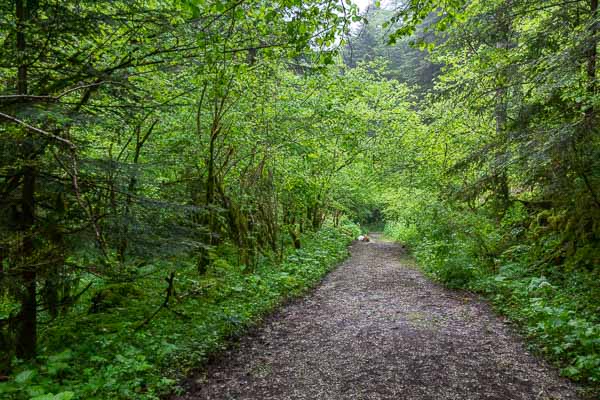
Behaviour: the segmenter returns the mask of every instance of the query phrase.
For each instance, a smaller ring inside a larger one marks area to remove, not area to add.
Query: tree
[[[154,240],[173,236],[176,229],[181,236],[195,238],[184,248],[213,246],[202,231],[215,238],[221,208],[231,216],[233,208],[224,189],[222,171],[230,162],[224,137],[223,116],[236,100],[226,92],[239,84],[260,61],[321,58],[327,62],[336,33],[345,29],[344,5],[322,1],[299,2],[236,1],[220,2],[164,1],[150,3],[102,1],[38,1],[14,0],[1,5],[0,37],[4,50],[0,59],[0,73],[5,84],[0,93],[0,132],[2,136],[2,175],[0,179],[2,234],[1,244],[2,286],[16,303],[2,323],[4,339],[20,358],[32,358],[36,352],[38,311],[55,316],[80,296],[78,280],[85,271],[113,281],[133,279],[132,257],[159,251]],[[194,143],[186,132],[175,138],[166,129],[190,127],[168,116],[172,110],[185,119],[186,110],[196,110],[199,117],[208,109],[213,110],[206,165],[198,165],[194,152],[184,152],[165,173],[163,156],[184,144],[205,144],[203,119],[195,126],[201,141]],[[208,171],[203,190],[207,202],[200,204],[182,204],[177,199],[184,185],[175,178],[183,170],[198,168]],[[209,217],[181,227],[182,216],[201,209]],[[238,245],[246,248],[244,232],[239,232]],[[159,192],[172,194],[175,198],[156,198]],[[210,105],[199,99],[204,92],[210,97]],[[230,217],[230,235],[238,228]],[[163,189],[174,181],[177,189]],[[150,166],[151,161],[160,162],[162,167]]]

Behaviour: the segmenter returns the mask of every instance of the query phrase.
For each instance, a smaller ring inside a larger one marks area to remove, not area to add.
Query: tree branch
[[[66,139],[41,129],[33,126],[17,118],[7,114],[0,112],[0,118],[4,119],[22,126],[31,132],[37,133],[46,136],[62,143],[67,146],[73,150],[77,147],[70,141]]]

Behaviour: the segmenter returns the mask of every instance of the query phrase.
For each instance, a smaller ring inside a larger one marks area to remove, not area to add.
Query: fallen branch
[[[175,314],[179,316],[184,318],[189,319],[189,316],[171,309],[169,307],[169,302],[171,298],[175,295],[174,287],[174,283],[175,273],[171,272],[169,276],[165,279],[168,284],[165,294],[165,298],[160,306],[155,310],[153,314],[148,317],[133,330],[137,331],[146,325],[163,309],[168,309]]]

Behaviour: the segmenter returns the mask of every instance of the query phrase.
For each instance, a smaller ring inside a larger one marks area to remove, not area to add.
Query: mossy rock
[[[121,283],[119,284],[112,284],[104,287],[96,291],[91,300],[92,303],[89,312],[92,313],[98,313],[122,306],[133,299],[140,299],[143,295],[143,291],[131,283]]]

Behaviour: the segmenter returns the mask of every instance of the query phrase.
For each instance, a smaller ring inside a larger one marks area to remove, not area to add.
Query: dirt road
[[[176,399],[317,399],[321,400],[354,399],[434,400],[449,399],[577,399],[574,386],[558,376],[557,371],[529,353],[522,341],[505,322],[494,314],[486,304],[470,294],[448,290],[430,281],[411,265],[399,246],[376,238],[372,243],[355,243],[351,248],[351,257],[327,277],[315,291],[305,298],[289,304],[267,320],[263,326],[240,341],[239,345],[224,354],[188,383],[188,393]]]

